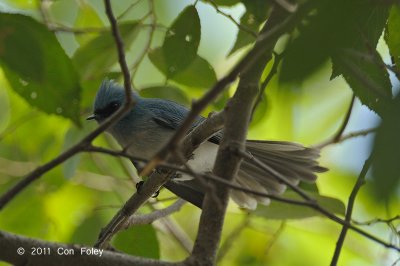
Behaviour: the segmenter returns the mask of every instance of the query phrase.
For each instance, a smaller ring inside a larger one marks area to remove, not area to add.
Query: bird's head
[[[112,80],[105,79],[102,83],[96,95],[94,103],[94,110],[93,114],[88,117],[87,116],[87,120],[95,120],[100,123],[110,116],[115,112],[124,104],[125,100],[125,92],[124,88]]]

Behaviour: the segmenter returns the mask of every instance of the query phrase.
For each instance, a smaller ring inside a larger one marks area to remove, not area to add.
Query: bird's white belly
[[[218,145],[207,141],[203,143],[194,151],[191,159],[189,159],[187,163],[190,168],[196,172],[200,173],[211,172],[213,168],[217,154],[218,150]],[[193,179],[193,176],[183,173],[176,181],[182,181],[189,180]]]

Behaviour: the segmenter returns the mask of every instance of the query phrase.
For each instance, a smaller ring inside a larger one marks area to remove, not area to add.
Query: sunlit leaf
[[[167,85],[165,86],[159,86],[147,87],[140,90],[139,93],[142,96],[146,98],[160,98],[169,100],[174,101],[180,103],[184,105],[188,105],[190,102],[188,98],[184,92],[178,88],[173,86],[169,86]]]
[[[87,80],[90,79],[94,79],[109,71],[110,67],[117,63],[118,58],[117,55],[117,50],[115,42],[110,30],[108,30],[103,32],[97,37],[93,39],[85,45],[80,47],[75,53],[73,57],[73,60],[83,79]],[[119,29],[126,49],[130,47],[130,45],[136,37],[138,32],[138,26],[137,22],[126,22],[119,24]]]
[[[374,184],[372,187],[378,200],[386,201],[393,195],[395,195],[398,191],[400,183],[400,162],[399,164],[400,152],[400,95],[398,95],[396,101],[396,106],[391,110],[385,113],[383,117],[383,120],[377,132],[374,145],[373,172],[373,180]]]
[[[255,214],[263,217],[269,219],[277,219],[281,220],[292,219],[300,219],[318,216],[323,216],[319,212],[309,207],[280,202],[273,200],[269,206],[259,205],[256,210]],[[333,198],[311,193],[308,194],[313,198],[316,199],[319,205],[329,211],[333,213],[344,215],[345,211],[345,205],[339,199]],[[305,201],[298,194],[292,191],[288,191],[282,195],[282,197],[296,200]]]
[[[7,78],[12,88],[30,104],[47,113],[60,115],[71,119],[79,125],[80,101],[80,90],[78,76],[70,60],[58,42],[54,34],[43,25],[34,20],[30,17],[18,14],[6,14],[2,13],[0,16],[0,62]]]
[[[196,8],[193,6],[187,6],[179,15],[168,30],[165,37],[162,47],[163,53],[167,67],[167,77],[172,77],[184,70],[196,59],[198,46],[199,46],[201,32],[200,25],[200,20]]]
[[[213,68],[206,60],[201,57],[197,55],[193,62],[183,71],[170,78],[176,82],[189,87],[206,88],[211,87],[217,80],[215,72]],[[162,52],[161,48],[156,48],[150,52],[148,56],[151,61],[164,75],[168,76],[168,70],[165,59]]]
[[[113,241],[113,246],[119,250],[123,251],[129,254],[139,256],[158,259],[160,257],[159,246],[158,240],[154,228],[150,225],[141,225],[139,226],[135,226],[127,230],[119,232],[116,236]]]
[[[94,8],[88,3],[82,1],[79,6],[79,10],[75,21],[74,26],[79,29],[88,28],[100,28],[104,26],[104,25],[101,19]],[[85,44],[91,40],[92,39],[96,37],[96,35],[92,34],[77,34],[75,37],[78,42],[81,46]]]

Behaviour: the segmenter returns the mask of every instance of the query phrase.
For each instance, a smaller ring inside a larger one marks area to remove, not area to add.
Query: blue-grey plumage
[[[160,99],[142,98],[137,93],[131,92],[136,102],[133,108],[116,123],[107,130],[130,155],[150,160],[156,153],[170,138],[188,114],[188,109],[174,102]],[[246,150],[296,185],[301,181],[312,182],[316,180],[316,173],[326,171],[326,168],[320,167],[316,160],[319,156],[319,151],[311,148],[306,148],[297,143],[278,141],[257,141],[249,140],[246,144]],[[261,192],[277,194],[283,193],[287,186],[278,182],[273,173],[269,173],[255,166],[249,160],[244,160],[234,182],[243,187]],[[123,105],[125,100],[125,90],[114,81],[104,80],[97,93],[94,105],[94,114],[88,118],[101,122]],[[212,170],[216,156],[219,142],[223,132],[219,132],[197,148],[188,163],[195,171],[208,172]],[[201,184],[188,175],[180,174],[178,178],[173,179],[164,186],[179,196],[199,207],[200,207],[204,196]],[[242,207],[252,209],[256,208],[258,202],[265,204],[269,203],[269,199],[255,196],[238,191],[232,191],[231,198]],[[203,120],[202,116],[193,123],[193,127]]]

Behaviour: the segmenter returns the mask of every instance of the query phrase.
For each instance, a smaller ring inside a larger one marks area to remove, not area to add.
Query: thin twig
[[[361,136],[366,136],[369,134],[376,132],[376,130],[379,128],[375,127],[377,128],[371,128],[369,129],[352,132],[348,134],[341,136],[341,138],[339,140],[335,141],[334,142],[332,138],[317,145],[313,146],[315,148],[321,149],[329,145],[342,143],[343,142],[347,140]]]
[[[213,6],[217,13],[218,13],[227,18],[237,26],[239,30],[241,30],[249,34],[255,38],[253,39],[257,38],[257,32],[256,32],[244,25],[242,25],[235,20],[230,14],[228,14],[221,10],[215,2],[214,0],[209,0],[205,2],[208,3],[209,3]]]
[[[276,3],[287,11],[291,13],[296,12],[297,8],[298,8],[298,4],[296,3],[297,4],[292,4],[292,3],[286,0],[274,0],[275,4]]]
[[[365,182],[365,177],[372,163],[373,158],[373,154],[371,154],[367,160],[365,162],[357,180],[350,195],[348,200],[348,204],[345,217],[345,222],[350,223],[354,205],[357,194],[361,187]],[[343,225],[339,238],[337,242],[336,246],[331,262],[330,266],[336,266],[338,262],[339,258],[344,242],[348,229],[348,225]]]
[[[362,222],[358,221],[355,221],[353,218],[352,221],[353,223],[357,225],[369,226],[378,223],[384,223],[388,224],[394,222],[392,221],[400,220],[400,215],[397,215],[393,217],[388,219],[377,218],[367,221]]]
[[[221,262],[225,256],[242,232],[248,225],[250,221],[250,216],[247,214],[244,219],[237,227],[233,229],[231,233],[225,238],[224,242],[219,249],[217,257],[217,264]]]
[[[149,30],[147,41],[142,51],[139,55],[139,56],[133,64],[131,68],[132,70],[131,83],[134,84],[134,79],[141,63],[144,59],[151,47],[152,42],[157,23],[157,17],[155,11],[154,4],[154,0],[148,0],[149,6],[150,11],[149,12],[151,16],[150,31]]]
[[[341,138],[344,131],[348,124],[353,108],[353,107],[355,100],[355,95],[353,92],[350,104],[346,113],[346,115],[343,121],[341,126],[335,135],[333,136],[332,141],[333,143],[337,143]]]
[[[130,6],[125,9],[117,18],[117,20],[119,20],[123,18],[130,10],[138,4],[140,4],[138,3],[142,0],[138,0],[130,4]]]
[[[283,232],[286,226],[286,221],[282,221],[279,226],[275,233],[272,235],[271,239],[267,244],[266,248],[265,249],[265,255],[267,255],[273,246],[277,241]]]
[[[181,208],[186,202],[186,201],[182,199],[179,199],[171,205],[163,209],[157,210],[152,212],[148,214],[138,215],[133,215],[128,219],[123,228],[124,229],[126,229],[136,225],[150,224],[159,219],[164,218],[172,214],[173,213],[178,212]]]
[[[118,55],[118,59],[122,73],[123,73],[124,80],[125,96],[125,101],[128,103],[132,102],[132,90],[130,74],[128,66],[126,61],[124,49],[124,44],[120,33],[118,27],[117,22],[112,11],[110,0],[104,0],[104,3],[106,11],[107,16],[110,22],[112,33],[113,36],[116,44]]]
[[[273,51],[274,57],[274,61],[271,69],[264,81],[262,82],[258,96],[257,96],[255,104],[252,111],[252,116],[253,116],[257,107],[262,100],[264,96],[265,91],[269,83],[275,75],[277,73],[278,67],[282,58],[282,54],[278,54],[274,52]]]

